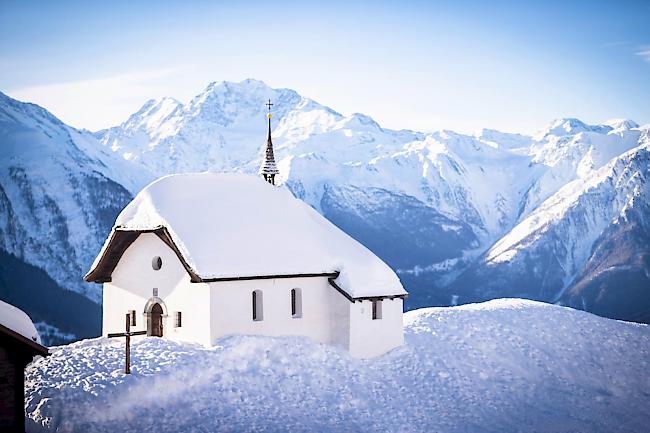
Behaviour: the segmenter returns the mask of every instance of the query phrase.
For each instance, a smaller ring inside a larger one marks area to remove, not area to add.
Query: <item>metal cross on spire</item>
[[[265,147],[264,156],[258,173],[268,182],[275,186],[275,175],[279,173],[275,160],[271,135],[271,120],[272,116],[271,111],[271,107],[274,105],[269,98],[267,105],[269,111],[267,115],[268,123],[268,129],[267,142]]]

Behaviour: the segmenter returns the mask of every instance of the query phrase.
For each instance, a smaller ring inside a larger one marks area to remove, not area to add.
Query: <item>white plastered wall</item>
[[[348,307],[349,301],[331,287],[325,277],[309,277],[305,278],[292,278],[226,281],[209,283],[211,292],[211,305],[213,316],[211,328],[213,345],[219,338],[229,335],[267,335],[271,336],[294,335],[307,336],[319,342],[338,345],[347,349],[349,333],[349,314]],[[262,290],[263,316],[262,320],[254,321],[252,315],[252,294],[253,290]],[[294,318],[291,313],[291,292],[292,288],[300,288],[302,301],[302,317]]]
[[[153,296],[153,289],[158,288],[158,296],[164,304],[166,314],[163,318],[163,336],[171,339],[195,342],[203,344],[210,344],[210,287],[204,283],[191,283],[190,278],[174,251],[153,233],[143,233],[126,250],[112,274],[112,282],[104,283],[103,298],[103,335],[114,332],[123,332],[125,327],[125,316],[129,310],[136,310],[136,326],[131,329],[135,331],[146,330],[147,321],[144,312],[146,304]],[[178,311],[182,312],[182,327],[174,328],[174,314]],[[162,258],[162,267],[158,271],[152,268],[152,259],[157,256]]]
[[[403,345],[404,341],[403,334],[403,299],[385,299],[381,301],[381,319],[372,319],[372,301],[367,300],[350,303],[350,342],[349,349],[351,356],[359,358],[369,358],[381,355],[396,347]]]
[[[368,301],[351,302],[330,285],[326,277],[289,278],[193,283],[174,251],[154,234],[146,233],[140,235],[125,252],[112,274],[112,282],[104,283],[103,304],[103,335],[124,331],[125,314],[131,310],[136,310],[136,325],[132,330],[146,330],[147,321],[144,313],[145,305],[153,296],[153,288],[157,288],[166,313],[163,319],[163,337],[213,346],[222,337],[230,335],[266,335],[273,336],[296,335],[309,337],[318,342],[330,344],[349,350],[352,356],[362,358],[377,356],[403,344],[402,299],[382,300],[382,319],[372,320],[372,303]],[[255,289],[263,292],[263,320],[252,321],[252,293]],[[301,288],[302,314],[298,319],[291,316],[291,288]],[[182,327],[174,328],[174,313],[178,311],[182,312]],[[152,261],[155,256],[161,257],[163,263],[160,270],[153,270]]]

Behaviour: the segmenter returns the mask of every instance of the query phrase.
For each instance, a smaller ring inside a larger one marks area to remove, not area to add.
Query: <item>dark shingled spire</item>
[[[275,180],[274,182],[275,175],[279,173],[275,160],[271,135],[271,121],[272,115],[270,111],[272,106],[273,105],[269,99],[268,103],[266,104],[270,112],[267,114],[268,122],[268,133],[266,146],[265,151],[264,159],[260,167],[259,172],[265,180],[275,186]]]

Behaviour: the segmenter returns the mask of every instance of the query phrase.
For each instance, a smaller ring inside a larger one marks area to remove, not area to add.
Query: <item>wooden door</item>
[[[162,319],[163,311],[161,305],[157,303],[152,306],[151,312],[151,331],[150,336],[163,337],[163,326]]]

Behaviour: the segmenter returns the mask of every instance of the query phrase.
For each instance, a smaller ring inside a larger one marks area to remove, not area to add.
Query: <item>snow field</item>
[[[136,339],[132,351],[132,375],[123,375],[124,341],[95,339],[53,348],[51,357],[38,359],[28,368],[26,382],[28,431],[193,431],[374,431],[407,432],[576,432],[644,432],[650,420],[650,377],[649,373],[650,337],[648,326],[614,321],[571,309],[517,299],[447,308],[428,308],[405,313],[406,345],[374,360],[354,360],[341,350],[302,339],[241,336],[226,338],[217,346],[209,348],[157,339]]]

